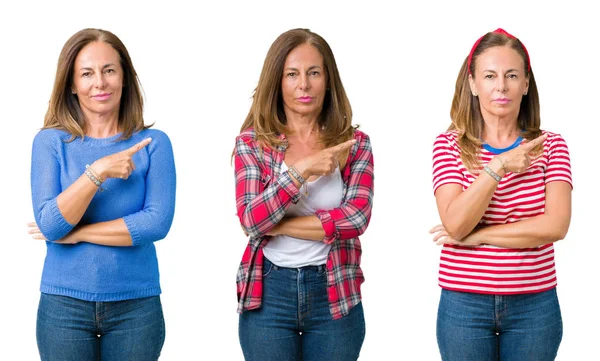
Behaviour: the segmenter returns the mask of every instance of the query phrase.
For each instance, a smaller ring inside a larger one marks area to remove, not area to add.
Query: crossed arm
[[[281,234],[304,239],[332,243],[336,240],[355,238],[366,230],[370,219],[373,193],[373,159],[369,137],[363,133],[358,133],[360,140],[354,145],[346,167],[350,167],[346,193],[340,207],[329,210],[318,210],[315,215],[285,218],[285,213],[290,203],[300,196],[293,178],[286,172],[281,175],[262,191],[259,177],[260,171],[255,152],[252,151],[250,142],[238,139],[234,161],[236,170],[236,190],[238,213],[242,227],[246,233],[252,237],[268,235],[272,236]]]
[[[474,228],[471,232],[461,239],[456,239],[444,229],[444,225],[439,225],[433,228],[431,233],[437,233],[433,240],[440,244],[457,244],[467,246],[474,246],[485,244],[509,248],[531,248],[558,241],[565,238],[569,227],[571,215],[571,187],[569,183],[561,181],[556,181],[546,184],[545,203],[545,210],[543,214],[518,222]],[[460,185],[449,184],[441,187],[438,191],[444,188],[461,188]]]
[[[451,161],[457,154],[448,141],[448,137],[440,136],[434,145],[434,180],[447,182],[438,187],[435,192],[436,201],[442,224],[435,226],[429,233],[435,233],[434,240],[437,244],[456,244],[470,246],[485,244],[509,248],[525,248],[536,247],[563,239],[568,231],[571,215],[571,192],[569,156],[566,144],[560,135],[545,132],[539,137],[530,141],[525,141],[517,147],[496,156],[486,165],[503,178],[506,172],[522,173],[526,171],[531,162],[530,152],[539,145],[543,145],[547,162],[544,179],[545,185],[544,194],[545,200],[543,213],[517,222],[498,225],[481,226],[479,223],[488,208],[498,184],[491,176],[482,171],[466,190],[458,180],[462,178],[457,165]]]
[[[79,224],[98,189],[84,174],[62,192],[60,182],[60,165],[56,149],[52,144],[52,139],[46,139],[42,136],[36,137],[32,154],[32,194],[35,218],[35,222],[28,224],[30,233],[34,239],[44,239],[52,242],[70,244],[85,242],[109,246],[135,246],[156,241],[165,237],[172,222],[175,197],[175,170],[172,149],[169,139],[164,133],[154,131],[157,139],[152,146],[148,148],[149,165],[145,177],[145,193],[142,210],[113,220],[88,224]],[[132,167],[122,175],[101,175],[106,178],[123,178],[124,183],[135,167],[131,160],[131,156],[150,143],[147,139],[124,151],[104,158],[116,156]],[[119,154],[126,152],[124,159]],[[42,163],[44,167],[35,167]]]

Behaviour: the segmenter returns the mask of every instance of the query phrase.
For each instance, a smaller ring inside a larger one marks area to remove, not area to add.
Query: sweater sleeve
[[[145,179],[146,189],[144,204],[142,210],[123,217],[132,239],[132,246],[138,246],[150,243],[165,238],[171,226],[174,217],[176,186],[176,176],[174,158],[171,142],[165,133],[156,130],[151,133],[153,140],[148,146],[149,158],[149,165]]]
[[[34,216],[37,226],[48,241],[56,241],[62,238],[66,235],[73,229],[74,225],[69,224],[59,210],[57,203],[57,197],[62,191],[60,182],[61,176],[61,166],[59,154],[59,150],[62,145],[62,140],[56,131],[50,130],[43,130],[38,133],[34,139],[32,148],[31,177],[31,187]]]

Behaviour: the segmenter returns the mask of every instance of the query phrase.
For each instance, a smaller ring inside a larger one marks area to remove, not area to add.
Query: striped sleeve
[[[558,134],[549,133],[549,135],[545,142],[547,143],[548,151],[548,163],[545,176],[545,184],[555,181],[562,181],[566,182],[573,187],[571,174],[570,159],[569,151],[566,143],[562,136]]]
[[[439,187],[445,184],[463,184],[463,176],[458,165],[458,160],[460,156],[456,142],[454,133],[443,133],[436,138],[433,147],[433,163],[432,167],[433,177],[433,191],[436,192]]]

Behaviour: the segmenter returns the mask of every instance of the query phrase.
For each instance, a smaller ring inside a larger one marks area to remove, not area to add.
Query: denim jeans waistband
[[[326,266],[325,264],[319,265],[311,265],[295,268],[284,267],[278,266],[270,261],[267,257],[264,257],[264,263],[263,268],[266,269],[270,268],[272,264],[272,266],[279,270],[288,270],[298,272],[302,271],[306,273],[306,272],[310,272],[312,271],[318,273],[322,273],[326,271]]]

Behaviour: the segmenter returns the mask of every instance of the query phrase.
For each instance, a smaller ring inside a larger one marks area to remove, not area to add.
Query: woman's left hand
[[[31,234],[33,239],[47,241],[46,237],[44,236],[35,222],[31,222],[26,225],[30,228],[29,229],[28,233]],[[75,244],[79,241],[74,237],[75,229],[68,234],[64,237],[53,243],[68,244]]]
[[[449,235],[442,224],[438,224],[429,231],[430,234],[435,234],[433,241],[438,245],[450,244],[450,245],[473,246],[480,245],[475,242],[468,236],[467,236],[461,240],[456,240]]]

